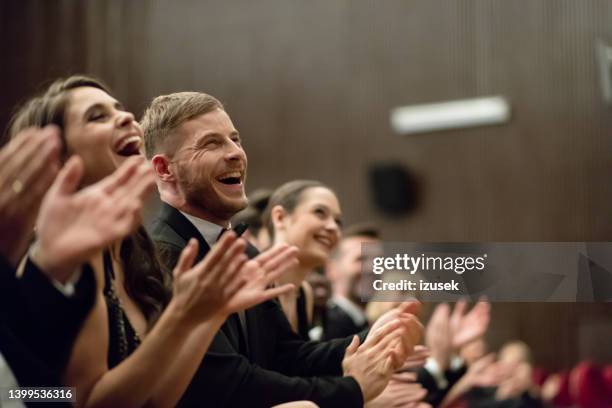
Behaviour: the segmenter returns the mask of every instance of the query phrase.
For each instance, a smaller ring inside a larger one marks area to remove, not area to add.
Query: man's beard
[[[222,198],[209,183],[203,183],[185,182],[179,178],[179,184],[185,196],[185,199],[188,205],[210,215],[218,220],[228,221],[238,212],[246,207],[246,199],[242,204],[237,205]]]

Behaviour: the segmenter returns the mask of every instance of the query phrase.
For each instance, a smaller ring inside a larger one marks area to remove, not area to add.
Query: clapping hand
[[[230,314],[268,300],[293,289],[293,285],[289,284],[278,287],[270,287],[271,283],[296,263],[296,249],[285,245],[277,247],[263,253],[253,260],[249,260],[244,251],[246,247],[246,241],[237,237],[232,230],[223,235],[204,258],[194,266],[193,264],[198,252],[198,241],[192,238],[183,251],[174,270],[174,291],[173,302],[183,313],[184,317],[192,319],[197,323],[216,315],[224,319]]]
[[[37,229],[37,240],[31,252],[32,259],[43,270],[61,282],[69,278],[77,267],[88,260],[98,251],[134,231],[140,223],[140,212],[144,198],[154,185],[154,177],[152,171],[142,156],[132,157],[127,160],[111,175],[92,185],[77,191],[84,169],[82,160],[77,156],[73,156],[67,162],[43,199],[36,223]]]
[[[59,158],[61,143],[57,127],[49,126],[43,129],[30,128],[21,132],[0,150],[0,232],[0,252],[9,262],[15,266],[26,251],[33,232],[34,221],[42,198],[58,173],[60,165]]]
[[[452,336],[452,345],[454,349],[459,349],[472,341],[484,336],[488,327],[490,320],[490,304],[486,301],[482,300],[477,302],[475,306],[466,314],[467,302],[464,300],[459,300],[456,304],[450,319],[450,328]]]

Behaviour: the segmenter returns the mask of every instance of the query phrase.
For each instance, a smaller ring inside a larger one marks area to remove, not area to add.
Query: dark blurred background
[[[612,2],[603,0],[368,0],[152,1],[8,0],[0,2],[0,125],[4,128],[15,105],[55,77],[81,72],[98,76],[110,84],[119,99],[138,115],[155,95],[184,90],[202,90],[223,101],[242,137],[250,161],[248,191],[261,187],[272,188],[289,179],[307,178],[323,180],[337,191],[348,223],[366,220],[377,222],[388,241],[612,241],[612,108],[603,101],[595,44],[598,39],[612,45]],[[509,339],[520,338],[532,346],[537,363],[553,368],[567,367],[585,357],[611,362],[612,304],[494,304],[490,341],[494,347]],[[490,95],[505,95],[512,105],[512,121],[503,125],[409,136],[394,135],[388,120],[392,107]],[[373,167],[390,163],[403,166],[413,184],[409,214],[390,217],[375,209],[368,177]]]

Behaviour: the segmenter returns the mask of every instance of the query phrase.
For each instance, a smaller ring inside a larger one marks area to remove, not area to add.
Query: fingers
[[[258,255],[255,259],[260,265],[260,266],[265,268],[272,269],[276,267],[273,265],[269,265],[270,262],[276,259],[279,255],[285,251],[290,248],[294,248],[294,250],[297,254],[297,248],[289,246],[285,244],[277,245]]]
[[[236,234],[232,231],[228,231],[222,235],[222,236],[215,245],[213,245],[211,249],[204,259],[201,262],[206,269],[211,269],[220,262],[224,255],[229,249],[234,242],[235,242],[237,238]]]
[[[245,285],[248,281],[249,276],[243,272],[248,272],[243,267],[248,260],[247,254],[239,253],[232,261],[225,272],[222,272],[219,280],[219,284],[223,289],[228,299],[232,297],[235,293]]]
[[[54,181],[59,169],[57,164],[51,164],[49,168],[44,173],[40,175],[40,178],[30,185],[27,192],[20,198],[19,202],[22,212],[27,212],[33,217],[35,217],[42,202],[45,195]]]
[[[451,316],[451,319],[455,320],[460,319],[462,318],[465,312],[465,310],[467,306],[467,301],[464,299],[460,299],[460,300],[456,302],[453,312]]]
[[[199,245],[196,239],[191,238],[188,243],[186,247],[182,251],[178,261],[173,271],[174,280],[176,279],[182,274],[189,269],[190,269],[194,262],[197,255]]]
[[[404,302],[401,303],[398,307],[399,314],[400,313],[406,313],[415,315],[419,314],[419,313],[421,309],[421,304],[419,301],[415,300],[414,301]]]
[[[397,319],[389,322],[377,329],[374,333],[370,333],[364,342],[363,346],[368,347],[374,347],[379,344],[385,345],[395,338],[395,337],[389,335],[396,330],[401,327],[401,322]]]
[[[48,126],[42,129],[36,128],[30,128],[21,132],[6,145],[0,152],[0,173],[11,179],[21,175],[25,172],[37,173],[49,164],[45,157],[48,155],[58,155],[61,142],[59,136],[59,129],[55,126]]]
[[[423,327],[419,320],[413,315],[407,315],[403,314],[405,315],[398,316],[398,318],[402,324],[407,330],[407,334],[404,339],[404,343],[409,347],[411,351],[416,344],[420,342],[422,335],[423,331]]]
[[[351,343],[349,345],[346,349],[345,354],[345,358],[354,354],[357,350],[360,344],[359,338],[356,334],[352,339]]]
[[[416,381],[417,379],[417,373],[413,372],[404,372],[400,373],[397,373],[392,376],[392,380],[399,382],[412,383]]]
[[[228,242],[232,242],[227,251],[226,249],[219,260],[215,264],[210,260],[205,259],[196,266],[196,269],[206,271],[204,282],[217,282],[220,287],[224,287],[229,281],[233,280],[239,271],[239,269],[231,268],[232,262],[234,262],[234,265],[243,264],[247,259],[244,253],[246,246],[246,241],[243,239],[238,239],[232,231],[233,238],[228,238]]]
[[[275,281],[286,272],[296,266],[298,262],[296,256],[298,251],[291,247],[288,247],[283,251],[277,254],[277,255],[274,259],[270,259],[267,264],[264,268],[266,272],[265,281],[266,286]]]
[[[267,289],[264,291],[264,295],[259,299],[261,299],[258,303],[273,299],[283,294],[291,292],[296,287],[292,284],[286,284],[279,287],[275,287]]]
[[[129,208],[134,205],[141,206],[146,193],[152,188],[155,180],[152,170],[147,163],[143,163],[135,167],[130,167],[127,172],[121,172],[116,176],[111,184],[106,186],[106,193],[116,201],[118,206]]]
[[[22,156],[22,161],[21,166],[17,168],[18,173],[13,177],[21,183],[26,191],[30,189],[35,185],[40,182],[42,176],[53,166],[59,166],[60,141],[53,132],[47,131],[42,131],[45,135],[37,138],[39,143],[33,143],[30,147],[35,146],[38,150],[30,152],[26,156]]]
[[[110,175],[102,180],[100,185],[105,193],[112,194],[119,188],[125,185],[139,168],[139,166],[145,162],[143,157],[139,156],[132,156],[127,159],[121,166]]]
[[[84,170],[84,165],[82,159],[77,156],[72,156],[65,164],[59,173],[51,189],[54,193],[58,193],[62,195],[67,195],[75,192],[82,178]]]

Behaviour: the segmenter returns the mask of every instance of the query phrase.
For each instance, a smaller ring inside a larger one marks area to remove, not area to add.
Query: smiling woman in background
[[[264,217],[264,221],[274,245],[284,243],[298,247],[299,264],[280,279],[280,283],[292,283],[298,290],[279,296],[281,305],[294,331],[305,339],[309,339],[308,332],[312,319],[314,306],[312,289],[305,279],[306,275],[326,263],[341,237],[341,211],[339,202],[334,192],[322,183],[308,180],[295,180],[287,183],[278,188],[271,196]]]

